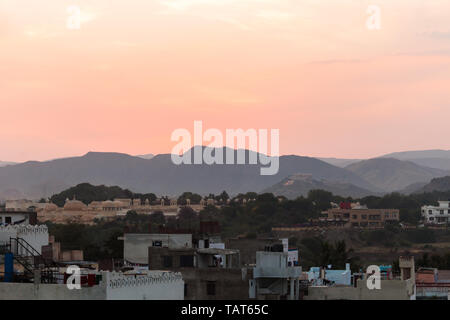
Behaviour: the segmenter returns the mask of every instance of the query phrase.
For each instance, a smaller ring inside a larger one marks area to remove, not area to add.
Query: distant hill
[[[376,194],[374,192],[358,187],[350,183],[342,183],[324,180],[318,180],[309,175],[303,175],[293,175],[270,187],[264,190],[264,192],[269,192],[278,196],[282,195],[290,199],[294,199],[300,196],[307,196],[309,191],[319,189],[331,192],[335,195],[346,197],[351,197],[358,198]]]
[[[150,159],[146,159],[119,153],[110,153],[90,152],[83,156],[60,159],[44,162],[33,161],[0,168],[0,197],[4,190],[14,190],[29,198],[47,197],[78,184],[86,182],[96,185],[115,185],[140,193],[154,193],[158,195],[178,195],[186,191],[196,192],[200,194],[219,193],[225,190],[230,194],[234,194],[252,191],[259,192],[289,176],[296,173],[312,174],[313,178],[352,184],[359,187],[371,190],[376,188],[354,173],[344,169],[336,167],[314,158],[291,155],[287,156],[281,156],[278,174],[270,176],[260,176],[260,165],[173,165],[170,154],[160,154]]]
[[[389,192],[401,190],[415,183],[430,181],[432,178],[445,176],[449,174],[449,172],[443,170],[421,166],[409,161],[403,161],[391,158],[376,158],[358,162],[347,166],[346,169],[353,172],[373,185],[379,188],[385,192]]]
[[[432,179],[429,183],[415,190],[414,193],[420,193],[431,192],[435,191],[446,192],[450,191],[450,176],[444,176],[446,177],[436,178]]]
[[[427,182],[416,182],[418,183],[414,183],[400,190],[396,190],[400,193],[405,195],[409,195],[424,187],[424,186],[428,184]]]
[[[413,151],[399,152],[388,154],[381,157],[386,158],[392,158],[409,161],[413,162],[419,165],[444,170],[450,170],[450,150],[424,150],[422,151]]]
[[[443,150],[438,149],[434,150],[424,150],[412,151],[396,152],[384,155],[383,158],[395,158],[401,160],[405,160],[425,158],[443,158],[450,159],[450,150]]]
[[[0,161],[0,167],[8,166],[9,165],[13,165],[17,163],[13,162],[10,162]]]
[[[332,165],[343,168],[353,163],[354,163],[364,160],[362,159],[350,159],[332,158],[316,158],[322,161],[326,162]]]

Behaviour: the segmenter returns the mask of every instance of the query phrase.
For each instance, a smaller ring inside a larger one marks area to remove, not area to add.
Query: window
[[[215,281],[208,281],[206,285],[207,293],[207,295],[212,295],[212,296],[216,295],[216,285]]]
[[[432,210],[430,210],[427,212],[431,215],[432,214]]]
[[[156,240],[152,242],[152,246],[155,247],[162,247],[162,241]]]
[[[173,257],[171,256],[163,256],[163,267],[168,268],[172,267],[173,265]]]
[[[363,215],[361,216],[363,220],[366,220],[367,219],[367,215]]]
[[[352,215],[352,219],[356,219],[355,220],[357,219],[357,215],[353,214],[355,215]]]
[[[349,213],[345,213],[344,215],[343,213],[343,217],[348,219],[349,217]]]
[[[7,224],[11,224],[12,222],[12,218],[10,217],[5,217],[5,223]]]
[[[180,256],[180,267],[194,267],[194,256],[192,255],[184,255]]]
[[[440,210],[440,214],[443,215],[444,214],[444,210]]]
[[[429,217],[429,221],[434,221],[434,217]]]

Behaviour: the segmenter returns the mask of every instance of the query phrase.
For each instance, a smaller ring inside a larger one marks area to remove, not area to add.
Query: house
[[[438,201],[438,206],[434,206],[430,205],[426,206],[422,206],[421,210],[421,214],[426,224],[445,224],[450,222],[450,200],[448,201]]]
[[[256,254],[256,265],[253,269],[253,278],[250,282],[250,287],[249,292],[250,298],[255,298],[259,300],[278,300],[283,299],[298,300],[300,296],[300,277],[302,273],[301,267],[289,266],[288,261],[288,252],[284,251],[279,252],[269,251],[258,251]]]
[[[385,224],[399,221],[399,209],[371,209],[356,207],[352,208],[350,204],[346,205],[347,206],[342,205],[338,208],[332,208],[322,212],[322,216],[319,220],[332,224],[339,224],[345,227],[379,228],[383,227]]]
[[[239,251],[221,248],[195,248],[193,247],[177,248],[154,246],[148,247],[148,266],[150,270],[169,270],[175,272],[180,272],[185,283],[184,292],[185,299],[190,300],[244,300],[249,298],[249,284],[248,280],[251,276],[248,269],[240,267]]]

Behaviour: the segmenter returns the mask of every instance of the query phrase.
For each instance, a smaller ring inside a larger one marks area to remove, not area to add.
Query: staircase
[[[19,238],[10,238],[9,244],[0,245],[0,251],[3,253],[9,252],[13,254],[14,260],[24,267],[24,278],[28,280],[34,280],[35,274],[35,270],[40,270],[41,283],[55,283],[55,276],[58,272],[58,264],[52,260],[46,259],[30,244],[25,239],[17,237]]]

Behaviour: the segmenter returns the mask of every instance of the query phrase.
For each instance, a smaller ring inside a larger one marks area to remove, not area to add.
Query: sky
[[[202,120],[204,129],[280,129],[280,153],[322,157],[369,158],[396,151],[450,148],[450,0],[119,0],[0,0],[0,161],[42,160],[82,155],[89,151],[123,152],[128,154],[169,153],[175,144],[170,138],[174,129],[185,128],[193,132],[193,120]],[[368,28],[367,21],[376,16],[367,10],[371,4],[379,7],[379,29]]]

